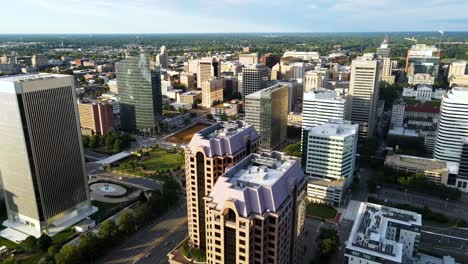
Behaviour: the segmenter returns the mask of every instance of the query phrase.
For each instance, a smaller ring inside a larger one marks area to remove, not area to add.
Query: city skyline
[[[5,12],[0,21],[10,26],[2,30],[4,34],[19,33],[84,33],[89,34],[112,33],[209,33],[228,32],[232,33],[245,32],[375,32],[414,31],[459,31],[466,30],[468,23],[468,15],[465,11],[468,7],[468,3],[459,0],[443,1],[437,0],[404,2],[357,0],[334,1],[320,0],[304,0],[287,3],[277,0],[270,1],[260,0],[228,0],[214,1],[210,0],[153,2],[145,0],[134,1],[130,4],[123,1],[113,2],[107,0],[95,1],[84,1],[68,0],[64,1],[50,0],[33,1],[29,0],[20,0],[6,4],[7,9],[18,9],[22,11],[23,16],[16,16],[14,12]],[[284,16],[276,21],[267,15],[282,9]],[[411,28],[405,19],[395,19],[395,17],[411,17],[412,21]],[[346,27],[342,26],[343,14],[346,14]],[[100,19],[102,27],[96,27],[96,19]],[[73,22],[73,17],[80,15],[81,20]],[[57,20],[71,21],[69,23],[56,23]],[[121,15],[125,15],[128,19],[120,20]],[[256,12],[261,7],[264,12]],[[29,27],[32,22],[36,27]]]

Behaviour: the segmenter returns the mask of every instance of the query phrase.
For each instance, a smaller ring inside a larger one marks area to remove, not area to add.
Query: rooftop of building
[[[222,210],[224,206],[224,202],[229,200],[234,202],[240,215],[247,217],[252,213],[261,214],[267,211],[276,213],[283,203],[288,197],[293,185],[298,183],[305,179],[301,168],[299,159],[284,154],[284,153],[274,151],[270,153],[251,154],[236,165],[228,169],[224,175],[219,178],[212,191],[209,195],[218,210]]]
[[[287,85],[284,85],[276,83],[266,88],[250,94],[244,97],[247,98],[261,98],[263,93],[264,94],[270,92],[270,93],[278,89],[280,89],[286,86],[287,88]]]
[[[418,170],[431,171],[437,171],[442,172],[448,170],[448,165],[446,161],[439,160],[414,156],[393,154],[395,155],[387,155],[385,161],[386,164],[390,163],[392,164],[396,164],[403,167],[408,167],[417,168]]]
[[[386,235],[389,223],[405,226],[421,226],[422,222],[422,218],[420,214],[409,211],[368,203],[361,203],[346,246],[348,249],[365,253],[369,255],[375,256],[398,263],[402,263],[403,253],[403,244],[392,240],[386,239]]]
[[[349,136],[356,135],[358,131],[358,124],[353,124],[349,121],[339,120],[330,120],[329,122],[318,126],[312,127],[307,127],[303,130],[307,130],[309,136],[312,135],[322,137],[345,137]]]
[[[464,100],[468,100],[468,87],[453,87],[445,96],[446,98],[459,100],[463,100],[464,102],[464,103],[468,103],[468,101],[466,101]]]
[[[30,81],[41,80],[59,78],[70,78],[70,75],[56,74],[42,73],[39,73],[35,74],[26,74],[16,75],[12,76],[0,77],[0,82],[25,82]]]
[[[317,180],[311,179],[309,180],[308,184],[317,185],[325,187],[340,188],[341,188],[345,185],[346,181],[346,179],[345,178],[341,178],[338,180],[332,180],[334,181],[322,179],[323,180]]]
[[[253,126],[243,121],[229,121],[227,122],[220,122],[206,128],[194,134],[188,146],[192,153],[195,153],[199,147],[204,147],[205,155],[210,157],[217,156],[231,155],[236,153],[244,147],[247,142],[247,139],[250,139],[252,144],[259,139],[259,135]]]
[[[303,96],[304,96],[304,101],[316,100],[319,101],[323,100],[324,101],[341,101],[343,102],[347,100],[342,96],[337,93],[339,92],[328,90],[315,90],[317,91],[313,91],[305,92]]]

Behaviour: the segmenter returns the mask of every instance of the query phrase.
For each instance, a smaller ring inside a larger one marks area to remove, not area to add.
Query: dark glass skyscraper
[[[162,114],[162,104],[161,81],[160,72],[158,68],[154,70],[150,68],[149,61],[144,53],[139,56],[129,56],[116,64],[117,83],[120,100],[120,111],[121,127],[123,131],[130,132],[136,132],[153,134],[158,130],[160,117]]]

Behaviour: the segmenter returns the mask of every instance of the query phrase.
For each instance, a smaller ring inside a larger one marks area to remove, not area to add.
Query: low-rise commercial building
[[[412,212],[370,203],[360,203],[360,204],[345,250],[345,263],[352,264],[368,263],[378,264],[393,263],[391,264],[411,263],[416,254],[421,234],[422,219],[422,215]]]

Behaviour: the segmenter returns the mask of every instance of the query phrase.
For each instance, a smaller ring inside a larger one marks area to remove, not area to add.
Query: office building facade
[[[225,79],[223,78],[220,79],[214,78],[211,79],[206,81],[202,84],[202,104],[200,104],[204,107],[209,108],[214,105],[212,104],[215,103],[222,103],[224,98],[223,95],[225,84]]]
[[[79,102],[78,104],[80,123],[82,134],[91,135],[103,135],[107,132],[113,129],[113,109],[112,105],[107,103],[91,102]]]
[[[239,54],[239,63],[245,65],[254,65],[258,64],[258,53],[251,53],[249,54]]]
[[[373,136],[376,123],[376,113],[379,89],[379,75],[380,65],[379,61],[371,59],[357,59],[352,61],[351,70],[351,76],[349,92],[349,98],[350,102],[349,109],[349,119],[353,122],[359,124],[359,130],[360,138],[367,138]]]
[[[255,65],[250,65],[242,69],[242,94],[245,101],[245,96],[258,91],[267,88],[267,83],[269,79],[269,68],[264,65],[259,64]]]
[[[279,152],[251,154],[230,169],[218,179],[211,193],[205,199],[206,206],[207,236],[207,263],[213,264],[256,263],[286,263],[295,264],[304,263],[304,247],[305,197],[306,179],[301,169],[299,160]]]
[[[437,131],[436,142],[434,152],[434,158],[447,161],[459,162],[460,157],[463,144],[463,139],[468,136],[468,87],[453,87],[442,99],[439,121]]]
[[[309,177],[309,181],[307,191],[307,199],[313,202],[324,203],[336,206],[340,206],[342,202],[342,196],[352,181],[354,172],[358,133],[358,125],[350,122],[342,121],[330,122],[314,127],[304,128],[303,133],[303,143],[302,147],[303,159],[303,167],[305,174]]]
[[[202,60],[197,61],[197,85],[200,89],[204,83],[214,77],[219,78],[221,77],[221,66],[217,59],[213,57],[207,57],[205,58],[200,59]]]
[[[205,205],[203,198],[210,193],[219,177],[225,172],[228,167],[236,164],[251,153],[256,152],[259,141],[259,136],[253,126],[241,121],[234,122],[218,123],[196,133],[185,150],[186,183],[187,197],[188,223],[189,239],[191,244],[195,247],[204,249],[206,245]]]
[[[459,163],[459,167],[458,172],[456,184],[457,188],[463,191],[464,192],[468,192],[468,137],[463,138],[463,145]]]
[[[286,143],[287,135],[288,105],[288,86],[276,84],[272,86],[251,94],[245,97],[245,119],[248,123],[252,124],[261,136],[260,143],[260,149],[269,151],[277,149],[281,147]]]
[[[3,195],[6,206],[8,218],[4,225],[13,226],[30,235],[39,236],[43,233],[52,234],[69,222],[74,223],[73,219],[91,214],[90,198],[86,174],[73,77],[68,75],[36,74],[0,78],[0,129],[2,136],[0,140],[0,166]]]
[[[344,97],[339,95],[334,91],[324,90],[322,91],[315,91],[305,92],[303,100],[302,123],[302,128],[309,127],[314,127],[325,123],[331,120],[344,120],[346,116],[347,110],[347,101]]]
[[[152,70],[145,54],[138,56],[130,56],[116,64],[116,73],[120,102],[120,113],[121,127],[123,131],[152,134],[158,131],[159,127],[159,121],[162,114],[162,103],[161,76],[159,68]]]

